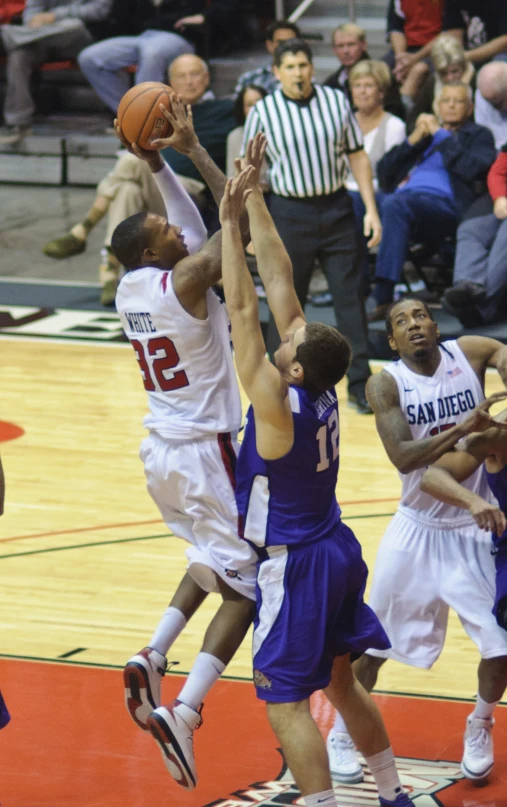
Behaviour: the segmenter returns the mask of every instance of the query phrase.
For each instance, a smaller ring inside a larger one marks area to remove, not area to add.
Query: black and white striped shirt
[[[247,142],[259,131],[263,131],[268,138],[267,157],[270,165],[269,176],[272,189],[276,194],[286,197],[305,198],[330,194],[343,187],[349,169],[345,155],[363,149],[362,133],[344,93],[327,87],[315,85],[312,95],[306,101],[290,100],[280,89],[258,102],[250,112],[246,121],[242,151],[243,155]]]

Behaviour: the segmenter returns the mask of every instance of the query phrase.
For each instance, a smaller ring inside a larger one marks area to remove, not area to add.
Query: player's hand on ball
[[[152,163],[155,161],[160,161],[159,153],[152,150],[141,149],[136,143],[130,143],[123,134],[117,119],[114,119],[114,126],[116,135],[126,149],[140,159]]]
[[[199,143],[193,124],[193,117],[191,105],[185,105],[182,100],[180,95],[174,94],[171,99],[171,112],[162,105],[160,107],[161,112],[173,128],[173,132],[170,137],[153,140],[151,145],[158,150],[164,148],[171,147],[180,153],[185,154],[189,154]]]
[[[478,495],[469,508],[469,511],[479,528],[489,532],[493,532],[498,536],[502,535],[506,528],[507,522],[504,514],[497,506],[482,499]]]
[[[227,222],[238,222],[244,211],[246,202],[248,197],[252,191],[249,185],[251,181],[251,177],[255,170],[253,166],[247,166],[233,179],[228,179],[220,207],[220,220],[222,225]]]

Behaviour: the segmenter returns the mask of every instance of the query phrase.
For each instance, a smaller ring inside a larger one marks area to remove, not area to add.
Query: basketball
[[[159,82],[144,82],[133,87],[122,98],[117,111],[117,119],[122,132],[129,143],[136,143],[142,149],[153,150],[152,142],[157,139],[169,137],[173,131],[172,127],[160,110],[161,103],[169,110],[171,109],[171,97],[169,87]]]

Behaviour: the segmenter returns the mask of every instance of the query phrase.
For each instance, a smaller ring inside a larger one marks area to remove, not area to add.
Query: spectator
[[[101,301],[103,305],[113,305],[121,268],[109,249],[112,234],[117,224],[135,213],[145,211],[165,215],[165,208],[148,166],[145,162],[126,152],[122,152],[114,168],[98,186],[94,203],[83,221],[75,225],[69,233],[46,244],[42,249],[45,254],[54,258],[65,258],[85,251],[88,234],[105,215],[109,212],[105,245],[106,253],[102,262],[100,275],[103,286]],[[178,57],[171,65],[169,75],[171,86],[182,98],[185,103],[192,105],[194,126],[201,143],[221,169],[225,170],[227,134],[236,126],[233,113],[234,103],[231,99],[216,99],[208,89],[209,75],[206,63],[197,56],[189,54]],[[163,157],[178,175],[180,181],[198,204],[203,206],[205,188],[195,167],[189,159],[171,148],[162,151]]]
[[[363,134],[364,148],[371,164],[377,209],[382,216],[383,193],[378,189],[378,181],[376,177],[376,167],[379,160],[392,148],[405,140],[405,124],[401,119],[385,111],[383,104],[391,83],[390,70],[384,62],[367,60],[360,60],[350,71],[349,78],[351,93],[357,121]],[[366,243],[367,240],[363,234],[363,224],[365,209],[358,185],[353,176],[349,175],[345,184],[353,203],[359,242],[364,244],[363,255],[363,286],[367,296],[369,274]]]
[[[428,76],[416,98],[413,106],[407,116],[407,128],[410,133],[414,129],[416,121],[420,114],[426,113],[438,116],[438,100],[443,85],[456,81],[460,81],[470,86],[474,91],[476,78],[475,69],[469,60],[463,47],[456,37],[444,33],[435,40],[431,49],[431,60],[434,71]],[[483,122],[476,119],[479,124]]]
[[[474,64],[479,66],[498,56],[507,56],[507,5],[504,0],[445,0],[443,23],[443,30],[458,37],[467,52],[468,59]]]
[[[358,270],[358,249],[352,203],[344,187],[347,171],[346,154],[365,203],[364,231],[372,232],[371,246],[380,240],[381,228],[375,203],[370,163],[364,151],[361,131],[342,92],[312,84],[313,70],[311,48],[302,40],[293,39],[278,46],[274,54],[274,72],[283,87],[255,104],[245,123],[244,145],[260,130],[267,135],[267,156],[270,166],[269,177],[271,189],[270,211],[293,264],[294,282],[299,301],[305,307],[310,279],[317,257],[327,277],[339,329],[351,342],[353,358],[348,374],[349,402],[362,414],[372,413],[365,398],[365,384],[369,376],[367,335],[364,320],[364,310],[360,296],[360,274]],[[267,346],[271,356],[280,342],[272,316],[268,325]]]
[[[64,0],[27,0],[23,15],[23,25],[2,25],[2,39],[7,55],[6,77],[7,85],[3,111],[6,129],[0,137],[0,144],[17,144],[29,133],[35,112],[35,105],[31,92],[31,78],[34,67],[48,60],[64,60],[76,58],[81,50],[92,42],[92,35],[89,28],[90,24],[106,19],[111,10],[112,0],[79,0],[69,3]]]
[[[378,164],[377,169],[380,188],[389,195],[383,199],[384,236],[378,252],[376,266],[376,283],[373,295],[374,308],[370,312],[369,321],[382,319],[393,298],[394,285],[400,280],[409,242],[414,235],[425,241],[438,241],[447,237],[454,237],[459,221],[472,203],[481,193],[480,187],[485,181],[496,154],[492,135],[489,130],[472,122],[470,118],[473,110],[470,87],[461,83],[443,85],[438,105],[440,122],[434,115],[419,115],[415,128],[407,141],[388,152]]]
[[[332,37],[332,46],[335,54],[341,65],[336,71],[326,78],[323,85],[345,92],[350,103],[353,103],[352,95],[350,87],[349,74],[353,67],[361,61],[370,59],[367,50],[367,41],[365,31],[354,23],[347,22],[337,27],[334,31]],[[397,85],[392,82],[386,91],[383,107],[394,115],[403,116],[404,110]]]
[[[259,68],[245,72],[239,77],[234,92],[237,97],[242,89],[248,85],[254,85],[262,87],[268,94],[280,88],[280,83],[273,72],[273,61],[268,64]],[[267,30],[265,43],[266,49],[272,57],[279,43],[295,38],[300,38],[301,34],[297,25],[286,20],[279,20],[272,23]]]
[[[226,175],[229,177],[235,177],[235,159],[240,156],[242,141],[243,141],[244,127],[247,116],[256,103],[267,95],[267,91],[260,85],[250,84],[243,87],[236,99],[234,107],[234,115],[238,126],[230,132],[227,138],[226,155]],[[262,173],[260,181],[261,186],[266,190],[267,182],[267,166]]]
[[[507,139],[507,63],[499,61],[485,65],[480,71],[478,78],[478,88],[475,95],[475,118],[476,122],[490,129],[494,136],[496,148],[500,149]]]
[[[465,327],[475,327],[481,324],[493,322],[501,316],[505,316],[505,300],[507,292],[507,142],[488,173],[488,188],[494,204],[492,213],[468,219],[458,227],[457,245],[453,287],[446,291],[442,301],[445,308],[455,315]]]
[[[408,111],[411,107],[421,86],[428,74],[429,68],[427,61],[433,40],[441,32],[444,0],[390,0],[387,23],[391,49],[385,58],[395,78],[401,86],[400,93]]]
[[[239,6],[239,0],[216,0],[205,8],[205,0],[135,0],[126,6],[132,35],[113,37],[94,44],[82,51],[78,60],[82,71],[97,94],[115,114],[123,94],[130,88],[130,77],[123,69],[131,65],[137,65],[136,82],[155,81],[164,82],[171,62],[180,55],[194,52],[193,32],[206,22],[217,37],[217,33],[229,25]]]

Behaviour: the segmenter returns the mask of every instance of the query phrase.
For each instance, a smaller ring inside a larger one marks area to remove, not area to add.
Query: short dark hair
[[[253,84],[246,84],[240,91],[235,101],[233,113],[236,120],[239,126],[243,126],[245,122],[245,118],[243,106],[244,96],[248,90],[253,90],[259,93],[263,99],[268,94],[266,89],[259,85]]]
[[[146,248],[150,247],[151,239],[151,235],[150,231],[146,226],[147,212],[142,212],[131,216],[120,223],[114,230],[111,241],[111,250],[119,262],[128,270],[133,270],[142,267],[142,256]]]
[[[420,299],[415,297],[408,298],[404,298],[395,302],[391,303],[386,312],[385,319],[385,324],[388,335],[391,336],[393,335],[393,327],[391,315],[395,307],[402,303],[409,302],[414,302],[418,303],[423,306],[430,319],[433,321],[435,321],[431,311],[428,306],[427,303]]]
[[[276,31],[281,30],[289,30],[293,31],[295,38],[301,38],[301,32],[298,26],[294,23],[286,19],[282,19],[273,22],[267,27],[265,35],[265,39],[268,41],[273,41],[274,35]]]
[[[310,63],[313,63],[313,55],[310,47],[306,41],[300,38],[295,38],[279,43],[276,48],[273,55],[273,62],[276,67],[280,67],[283,61],[284,56],[288,53],[295,54],[302,52],[306,55]]]
[[[346,338],[334,327],[320,323],[308,323],[305,328],[305,340],[297,347],[295,359],[301,364],[304,373],[303,388],[316,393],[322,393],[334,386],[343,378],[349,367],[352,356],[351,346]]]

